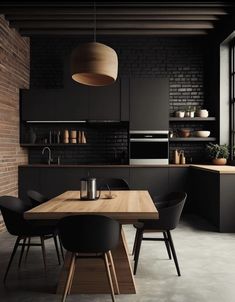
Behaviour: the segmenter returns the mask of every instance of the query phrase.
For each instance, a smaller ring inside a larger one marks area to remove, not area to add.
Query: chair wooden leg
[[[138,230],[136,230],[134,242],[133,246],[132,255],[136,254],[135,253],[137,241],[137,234]]]
[[[24,237],[23,239],[23,243],[22,244],[20,256],[18,264],[18,268],[20,268],[22,260],[23,255],[24,253],[25,245],[27,238],[28,237]]]
[[[16,252],[19,245],[19,243],[22,238],[19,236],[18,236],[15,243],[10,259],[5,273],[3,281],[5,285],[6,282],[7,276],[11,265]]]
[[[169,242],[167,235],[165,232],[163,232],[164,240],[167,251],[169,258],[169,259],[173,259],[171,257],[171,253],[170,249]]]
[[[25,256],[25,263],[27,260],[28,255],[31,242],[31,237],[28,237],[28,243],[26,244],[28,244]]]
[[[59,265],[61,265],[60,257],[58,245],[57,239],[57,235],[55,234],[53,235],[54,243],[57,255]]]
[[[70,295],[73,281],[75,271],[76,265],[73,265],[72,275],[70,281],[68,292],[67,294]]]
[[[45,247],[44,236],[40,236],[41,242],[42,253],[44,266],[45,272],[47,270],[46,261],[46,252]]]
[[[120,294],[119,286],[116,273],[115,267],[111,251],[108,251],[108,256],[110,265],[114,280],[116,288],[116,294]]]
[[[110,288],[111,292],[112,302],[115,302],[115,298],[113,285],[110,271],[108,259],[107,253],[104,253],[104,259],[106,271],[107,275]]]
[[[68,292],[70,285],[70,284],[73,280],[72,281],[73,277],[73,270],[75,269],[76,255],[74,252],[71,257],[71,262],[70,264],[68,273],[66,282],[62,298],[62,302],[65,302]]]
[[[172,253],[176,268],[178,276],[182,276],[181,275],[179,267],[177,258],[173,242],[170,231],[168,229],[167,234],[169,241]]]
[[[134,258],[134,275],[136,274],[138,265],[139,255],[142,241],[143,235],[143,230],[139,229],[138,231],[137,238],[136,248]]]

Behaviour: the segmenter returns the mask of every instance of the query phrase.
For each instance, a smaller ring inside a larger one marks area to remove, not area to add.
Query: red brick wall
[[[18,165],[27,163],[27,150],[21,148],[19,144],[19,88],[29,88],[30,54],[29,39],[21,37],[15,30],[10,28],[7,21],[4,18],[4,16],[0,15],[0,195],[12,195],[17,196],[18,188]],[[0,215],[0,232],[2,228],[2,219]]]

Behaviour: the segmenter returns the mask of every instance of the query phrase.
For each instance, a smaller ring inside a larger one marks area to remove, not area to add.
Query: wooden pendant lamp
[[[72,52],[71,63],[72,79],[82,84],[93,86],[103,86],[111,84],[115,81],[117,77],[118,67],[118,58],[116,53],[113,49],[106,45],[100,43],[94,42],[83,44]]]
[[[96,42],[96,7],[94,1],[94,42],[87,43],[83,44],[77,48],[72,52],[71,59],[71,65],[72,79],[82,84],[93,86],[103,86],[111,84],[115,82],[117,77],[118,69],[118,58],[116,52],[110,47],[104,44]]]

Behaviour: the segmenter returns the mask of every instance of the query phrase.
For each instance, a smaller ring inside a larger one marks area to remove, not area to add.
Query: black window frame
[[[235,38],[230,42],[229,49],[229,89],[230,109],[230,133],[229,138],[230,136],[230,159],[235,162],[235,157],[234,150],[233,146],[235,146]]]

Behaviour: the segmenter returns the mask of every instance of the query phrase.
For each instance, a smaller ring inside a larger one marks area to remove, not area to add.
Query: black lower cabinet
[[[30,202],[27,195],[27,191],[30,190],[41,191],[40,178],[40,169],[36,168],[27,168],[19,167],[18,172],[18,195],[20,199]]]
[[[130,185],[131,189],[148,190],[150,194],[152,197],[163,194],[167,193],[169,190],[169,180],[168,167],[162,167],[144,168],[134,167],[130,169]]]
[[[192,211],[190,191],[190,169],[187,167],[173,167],[169,168],[169,190],[170,192],[174,192],[178,191],[185,192],[187,193],[187,197],[185,205],[183,211],[183,213],[187,212],[188,213]]]
[[[80,179],[87,176],[88,174],[88,169],[84,168],[78,168],[80,169],[72,168],[61,168],[57,167],[59,168],[47,168],[41,169],[40,175],[41,177],[41,192],[45,195],[51,198],[64,192],[68,190],[80,190]]]
[[[235,185],[235,174],[224,174],[191,168],[191,189],[192,203],[194,207],[196,213],[203,217],[216,227],[218,231],[223,232],[235,232],[235,221],[234,217],[235,209]]]
[[[208,172],[210,171],[204,171],[197,169],[191,169],[190,173],[191,181],[191,186],[192,206],[193,212],[203,217],[207,220],[214,225],[218,227],[219,225],[219,206],[220,208],[219,193],[220,188],[219,181],[219,174]]]
[[[33,167],[19,167],[19,198],[27,200],[27,190],[34,190],[38,191],[49,198],[54,197],[68,190],[80,190],[80,178],[88,176],[88,168],[81,168],[77,169],[75,168],[47,167],[49,168],[41,167],[43,168]]]
[[[100,167],[102,168],[90,168],[89,170],[89,174],[91,177],[100,178],[119,178],[124,179],[129,185],[130,180],[129,179],[129,168],[115,168],[111,167],[109,168],[104,168]],[[99,181],[96,182],[99,183]]]

